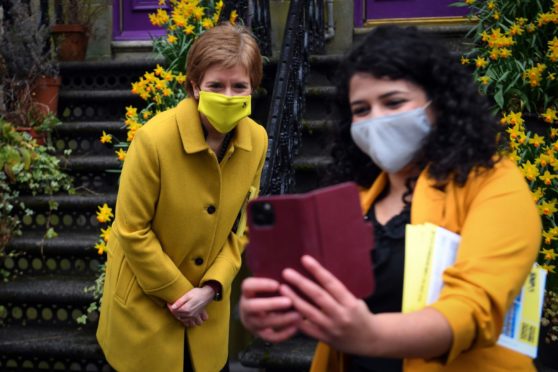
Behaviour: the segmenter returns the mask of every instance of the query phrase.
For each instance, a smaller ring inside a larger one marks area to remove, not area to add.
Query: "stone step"
[[[35,254],[54,255],[70,255],[83,252],[94,245],[98,239],[98,235],[89,233],[70,233],[65,233],[63,238],[56,238],[43,240],[41,235],[29,233],[11,240],[7,248],[10,249],[23,251]]]
[[[336,118],[335,108],[336,88],[331,85],[327,85],[323,86],[306,86],[304,90],[305,92],[305,109],[303,116],[305,120],[315,121],[327,119],[331,120]]]
[[[248,367],[259,368],[266,371],[276,371],[305,372],[309,370],[316,345],[316,341],[301,335],[299,335],[280,343],[272,344],[259,339],[255,339],[250,346],[240,353],[239,358],[241,364]]]
[[[86,155],[113,155],[115,150],[112,144],[104,144],[99,141],[103,131],[113,136],[113,143],[117,143],[120,140],[125,140],[127,136],[125,126],[123,121],[87,121],[83,122],[66,122],[56,128],[53,134],[53,146],[58,154],[63,154],[65,150],[71,150],[71,157]]]
[[[68,326],[64,327],[56,326],[32,327],[12,326],[0,328],[0,370],[10,371],[19,370],[61,370],[84,371],[111,371],[96,341],[94,330],[88,328],[82,329]]]
[[[20,199],[28,206],[38,208],[44,208],[48,206],[49,201],[55,201],[58,205],[59,209],[65,210],[70,209],[89,209],[103,203],[107,203],[110,205],[114,205],[116,200],[116,194],[82,194],[78,195],[64,195],[42,196],[25,196]]]
[[[124,123],[120,121],[85,121],[83,122],[71,122],[63,123],[55,129],[55,134],[57,137],[61,134],[92,133],[90,134],[97,135],[103,131],[112,132],[124,131]]]
[[[306,85],[311,86],[320,86],[336,84],[338,76],[337,69],[344,55],[339,54],[325,54],[323,55],[310,55],[309,58],[310,69],[308,71],[308,76],[306,81]]]
[[[307,120],[303,119],[302,124],[303,134],[311,135],[315,133],[329,133],[334,127],[335,121],[331,119],[321,119]]]
[[[26,196],[20,199],[31,209],[36,212],[30,216],[24,216],[22,219],[22,227],[25,234],[33,232],[40,233],[44,233],[46,229],[47,220],[50,219],[50,224],[60,235],[68,233],[99,233],[100,225],[96,218],[96,214],[98,207],[106,203],[112,208],[114,208],[116,197],[116,193],[83,195],[55,195],[51,197],[45,196],[38,196],[34,197]],[[53,201],[58,203],[58,209],[49,213],[48,209],[49,201]]]
[[[46,276],[32,276],[26,275],[10,280],[9,285],[4,285],[0,286],[0,303],[4,304],[9,302],[20,303],[62,304],[71,303],[77,303],[86,304],[90,303],[93,299],[92,295],[84,292],[84,288],[92,284],[94,278],[92,276],[82,277],[73,275],[71,277],[58,275]]]
[[[417,25],[416,27],[420,30],[425,32],[434,38],[439,40],[447,46],[452,51],[457,55],[462,53],[467,50],[471,50],[469,45],[472,41],[465,38],[466,34],[474,25],[470,23],[464,22],[465,23],[438,25]],[[354,45],[362,41],[373,28],[374,27],[365,27],[361,28],[355,28],[353,35],[353,45]]]
[[[94,299],[93,293],[84,291],[95,284],[95,279],[94,275],[84,276],[59,274],[38,276],[23,275],[19,276],[15,273],[16,277],[11,278],[8,283],[0,287],[0,322],[4,325],[44,325],[48,324],[62,326],[66,325],[77,327],[77,319],[84,314],[87,314],[87,310]],[[97,320],[98,315],[96,312],[89,315],[92,324]]]
[[[300,193],[309,191],[315,189],[324,185],[327,166],[331,163],[331,158],[328,156],[300,156],[294,159],[293,167],[295,172],[295,183],[294,192]]]
[[[120,170],[122,165],[122,161],[118,160],[116,154],[110,155],[81,155],[71,156],[67,161],[66,166],[69,170],[76,171],[85,171],[103,172],[107,170]]]
[[[93,232],[86,234],[79,232],[67,232],[53,239],[44,239],[43,234],[26,232],[23,236],[12,239],[6,249],[6,257],[0,262],[0,266],[6,270],[21,275],[29,276],[46,275],[56,273],[67,275],[97,275],[100,264],[105,261],[105,256],[99,255],[95,246],[100,239],[99,233]]]

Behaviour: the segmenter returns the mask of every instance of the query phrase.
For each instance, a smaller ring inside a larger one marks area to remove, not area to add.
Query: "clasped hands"
[[[167,304],[168,309],[174,317],[186,327],[200,326],[208,319],[208,315],[205,309],[208,304],[213,300],[214,294],[214,290],[209,286],[204,286],[200,288],[193,288],[181,297],[171,304]]]
[[[282,274],[287,284],[283,284],[271,279],[254,277],[245,279],[242,285],[240,308],[241,319],[246,328],[263,339],[272,342],[281,342],[300,331],[316,339],[327,343],[341,351],[358,352],[375,327],[373,315],[363,301],[357,298],[333,275],[310,256],[303,256],[301,261],[306,270],[314,277],[316,281],[311,280],[292,269],[285,269]],[[296,293],[294,287],[313,301],[308,301]],[[269,297],[270,293],[277,296]]]

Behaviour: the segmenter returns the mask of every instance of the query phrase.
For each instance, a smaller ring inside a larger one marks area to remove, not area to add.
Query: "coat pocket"
[[[135,277],[132,271],[129,266],[125,257],[123,257],[121,263],[116,282],[115,293],[114,295],[116,299],[124,305],[126,305]]]

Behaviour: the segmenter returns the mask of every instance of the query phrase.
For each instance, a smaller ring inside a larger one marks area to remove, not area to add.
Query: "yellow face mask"
[[[251,114],[251,96],[228,96],[217,93],[204,91],[200,91],[198,107],[198,111],[206,116],[213,127],[220,133],[227,133],[234,129],[240,120]]]

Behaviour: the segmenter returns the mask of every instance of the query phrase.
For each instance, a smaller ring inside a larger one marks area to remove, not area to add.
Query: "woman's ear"
[[[197,100],[199,100],[199,88],[196,83],[195,83],[192,81],[190,81],[192,87],[194,98]]]

